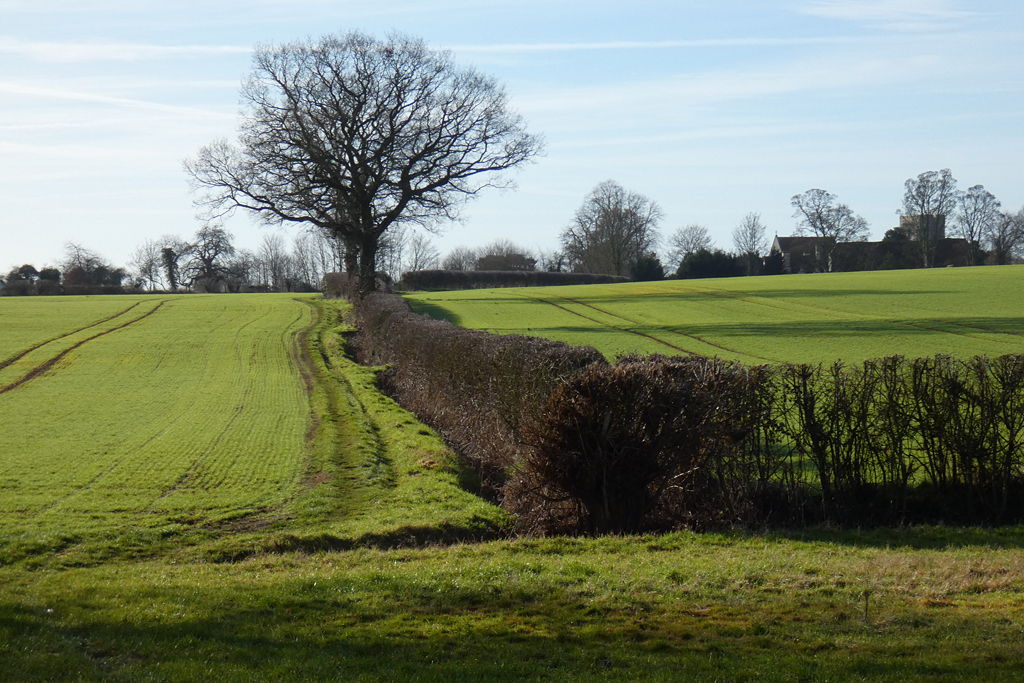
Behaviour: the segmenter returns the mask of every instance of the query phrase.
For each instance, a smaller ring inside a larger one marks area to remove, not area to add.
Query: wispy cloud
[[[573,43],[515,43],[484,45],[453,45],[448,48],[458,52],[503,53],[574,52],[587,51],[650,50],[658,50],[696,48],[765,47],[811,45],[863,42],[863,39],[847,37],[819,37],[785,38],[755,37],[753,38],[735,38],[657,41],[620,41]]]
[[[829,92],[849,92],[864,88],[876,89],[887,84],[910,82],[927,77],[935,71],[933,63],[920,60],[900,60],[875,55],[852,59],[838,57],[799,61],[767,67],[742,68],[672,76],[654,80],[626,81],[595,86],[575,87],[558,86],[518,95],[516,102],[526,113],[563,112],[576,116],[581,112],[601,112],[603,118],[614,112],[631,118],[636,112],[680,112],[715,106],[728,102],[749,101],[798,93]]]
[[[956,8],[958,4],[952,0],[814,0],[800,11],[805,14],[827,18],[854,21],[891,30],[908,31],[934,30],[976,16],[977,13]]]
[[[152,111],[204,118],[234,119],[236,116],[198,108],[181,106],[136,99],[116,97],[85,92],[59,89],[46,88],[18,83],[4,82],[0,81],[0,92],[21,97],[51,99],[107,105],[113,107]]]
[[[184,45],[179,46],[156,45],[136,43],[101,42],[92,43],[78,42],[50,42],[28,41],[16,38],[0,36],[0,54],[14,54],[24,56],[42,62],[140,61],[182,57],[202,57],[251,53],[251,46]]]

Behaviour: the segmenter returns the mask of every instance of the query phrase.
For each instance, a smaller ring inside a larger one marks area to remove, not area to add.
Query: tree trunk
[[[378,238],[375,236],[365,236],[362,240],[359,246],[359,290],[360,296],[364,297],[372,293],[376,290],[376,257],[378,249]]]

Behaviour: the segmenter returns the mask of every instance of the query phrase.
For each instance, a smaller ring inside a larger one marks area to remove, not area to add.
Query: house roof
[[[813,249],[822,238],[811,236],[790,236],[784,237],[776,236],[773,243],[772,250],[787,253],[802,249]]]

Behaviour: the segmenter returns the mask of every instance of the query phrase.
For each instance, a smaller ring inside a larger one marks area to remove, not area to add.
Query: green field
[[[966,356],[1024,353],[1024,266],[819,274],[561,287],[406,293],[413,309],[469,328],[546,337],[577,345],[592,345],[611,359],[623,353],[704,354],[748,363],[857,361],[896,354],[915,357],[943,354]]]
[[[337,415],[357,399],[322,396],[324,382],[315,382],[318,371],[306,350],[306,338],[326,312],[316,300],[274,296],[176,296],[6,299],[0,303],[0,323],[13,334],[4,336],[0,375],[0,563],[42,551],[60,552],[65,559],[86,553],[123,552],[126,546],[141,551],[159,539],[210,538],[234,529],[292,526],[319,507],[319,533],[357,534],[359,488],[367,483],[397,482],[397,473],[378,459],[352,463],[352,451],[380,452],[362,406],[359,419],[335,425]],[[329,484],[335,474],[347,485]]]
[[[1017,681],[1024,677],[1024,529],[919,528],[857,532],[822,529],[790,534],[718,533],[587,539],[512,539],[504,513],[458,487],[466,474],[436,434],[375,390],[375,369],[357,366],[346,358],[345,304],[287,295],[155,296],[0,299],[0,668],[0,681],[480,681],[932,681]]]

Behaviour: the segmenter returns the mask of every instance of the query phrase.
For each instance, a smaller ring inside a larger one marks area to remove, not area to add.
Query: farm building
[[[915,229],[920,217],[902,216],[899,227],[888,231],[884,240],[875,242],[861,241],[834,243],[829,238],[806,236],[775,237],[770,252],[781,255],[784,273],[794,273],[881,270],[924,267],[926,253],[929,266],[936,267],[972,265],[972,251],[966,239],[945,237],[945,216],[928,216],[926,226],[926,241],[910,238],[916,233]]]

